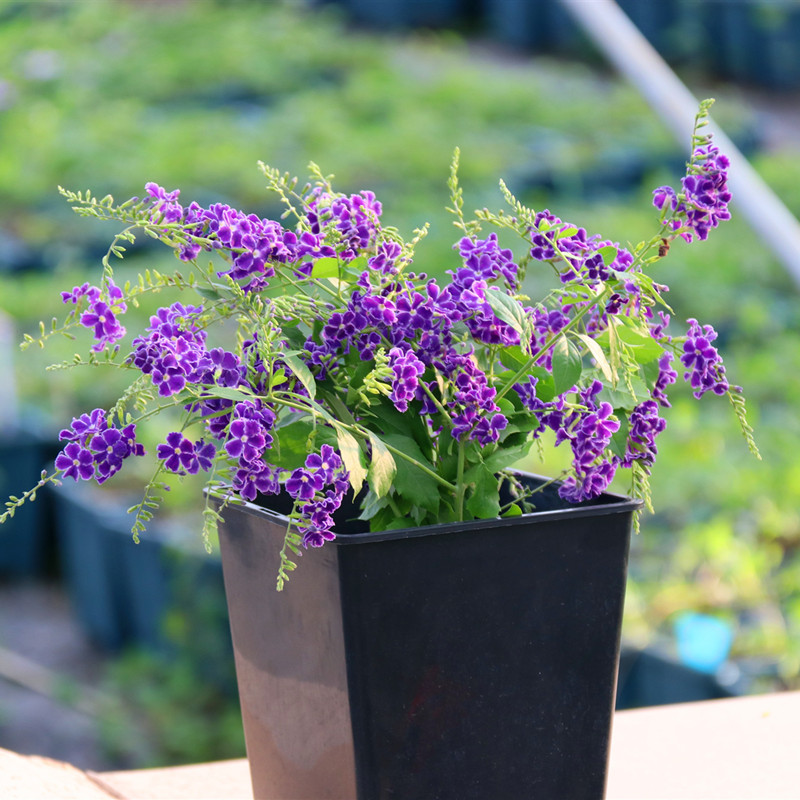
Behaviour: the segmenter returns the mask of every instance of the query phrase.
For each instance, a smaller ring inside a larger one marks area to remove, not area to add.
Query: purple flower
[[[81,286],[75,286],[71,292],[61,292],[63,303],[81,304],[85,298],[89,305],[79,318],[81,325],[92,330],[96,341],[91,350],[100,353],[108,344],[113,344],[125,335],[125,328],[117,321],[117,315],[123,313],[127,310],[122,290],[109,280],[103,289],[85,283]]]
[[[382,210],[381,204],[372,192],[366,191],[348,197],[330,194],[318,189],[307,203],[307,218],[313,234],[325,234],[328,228],[333,228],[340,241],[338,256],[345,261],[351,261],[361,252],[372,246],[378,237],[379,223]]]
[[[108,344],[112,344],[122,338],[125,334],[125,328],[117,321],[114,310],[103,301],[99,300],[92,304],[88,310],[82,314],[80,321],[83,326],[93,329],[96,342],[92,349],[97,352],[103,350]]]
[[[197,470],[194,444],[180,432],[170,432],[166,438],[166,444],[158,444],[157,449],[157,457],[164,462],[165,469],[177,474],[196,474]]]
[[[636,461],[648,468],[654,464],[658,452],[655,443],[655,437],[666,428],[666,421],[658,416],[658,405],[655,401],[651,400],[638,405],[631,413],[629,420],[629,430],[627,440],[625,456],[622,461],[622,466],[629,467]]]
[[[55,459],[55,467],[66,477],[70,477],[76,480],[89,480],[94,477],[94,460],[91,452],[76,442],[69,442]]]
[[[484,241],[467,237],[462,238],[456,245],[463,260],[465,268],[478,278],[490,282],[502,276],[508,289],[516,289],[518,282],[518,267],[514,260],[514,253],[509,249],[501,248],[498,243],[497,234],[493,232]]]
[[[319,454],[313,453],[306,458],[305,464],[306,468],[317,473],[325,484],[332,484],[336,478],[336,473],[342,469],[342,459],[330,445],[323,444]]]
[[[236,418],[231,424],[229,430],[229,437],[225,444],[225,449],[229,456],[245,462],[253,462],[260,458],[267,444],[266,438],[263,427],[259,422],[253,419]]]
[[[83,297],[87,297],[91,303],[95,301],[100,297],[100,288],[92,286],[85,282],[81,287],[75,286],[71,292],[62,292],[61,295],[63,303],[70,303],[77,304]]]
[[[206,333],[195,325],[195,319],[203,310],[198,307],[185,307],[178,302],[167,308],[162,308],[150,319],[149,336],[137,337],[133,342],[134,349],[129,357],[129,362],[145,374],[149,374],[161,397],[173,396],[183,390],[187,383],[201,384],[213,384],[217,366],[205,346]]]
[[[316,472],[307,469],[297,468],[291,474],[285,485],[286,491],[294,498],[302,500],[311,500],[314,496],[316,492],[321,490],[324,484],[322,477]]]
[[[109,425],[103,409],[96,409],[89,413],[73,419],[71,428],[60,431],[59,438],[69,442],[57,459],[56,466],[60,469],[64,469],[67,476],[85,479],[95,478],[99,484],[103,483],[120,469],[124,460],[131,456],[141,456],[145,454],[144,447],[136,441],[134,422],[121,429]],[[91,473],[89,473],[89,459],[91,459]]]
[[[97,408],[88,414],[86,412],[77,418],[73,418],[72,423],[70,428],[60,431],[59,438],[61,440],[76,441],[84,445],[96,432],[104,430],[108,427],[105,417],[105,410]]]
[[[171,223],[180,221],[184,214],[183,207],[176,201],[180,194],[180,190],[175,190],[168,192],[160,186],[152,182],[148,182],[145,186],[145,191],[153,200],[151,216],[154,221]]]
[[[213,444],[204,442],[202,439],[195,443],[188,439],[181,432],[172,432],[167,435],[165,444],[159,444],[157,448],[157,457],[164,462],[165,468],[171,472],[182,475],[189,474],[197,474],[200,470],[207,471],[211,469],[216,455],[216,449]]]
[[[711,228],[717,227],[720,222],[731,218],[728,206],[731,196],[727,183],[727,171],[730,165],[728,158],[714,145],[696,147],[692,155],[690,172],[682,179],[683,192],[680,198],[668,185],[655,189],[653,203],[658,208],[664,210],[666,206],[672,211],[674,219],[672,225],[673,230],[680,230],[682,224],[688,230],[681,231],[681,236],[690,242],[696,237],[702,240],[706,239]]]
[[[725,369],[718,351],[711,343],[717,338],[717,334],[711,325],[706,325],[701,328],[696,319],[688,319],[690,326],[683,346],[684,352],[680,359],[682,364],[688,368],[684,375],[684,379],[688,381],[694,390],[693,395],[699,399],[705,392],[712,391],[718,395],[722,395],[729,391],[730,387],[725,375]]]
[[[389,352],[389,365],[393,371],[392,389],[389,397],[399,411],[404,412],[408,410],[408,402],[414,399],[419,382],[419,378],[425,370],[425,365],[416,357],[412,351],[404,351],[398,348],[392,348]]]
[[[658,361],[659,371],[652,393],[654,399],[658,401],[663,407],[669,407],[671,406],[666,393],[666,388],[677,380],[677,373],[671,366],[673,358],[672,353],[665,352]]]
[[[110,427],[92,436],[90,447],[93,455],[97,472],[97,483],[102,483],[119,471],[125,458],[130,454],[130,447],[128,442],[118,429]]]
[[[280,490],[280,484],[278,478],[278,470],[262,461],[256,461],[240,467],[234,474],[232,482],[233,489],[243,498],[252,502],[257,498],[258,494],[278,494]]]
[[[559,496],[569,502],[576,503],[591,499],[605,491],[613,479],[618,465],[611,460],[588,468],[577,474],[577,477],[570,476],[563,481],[558,490]]]

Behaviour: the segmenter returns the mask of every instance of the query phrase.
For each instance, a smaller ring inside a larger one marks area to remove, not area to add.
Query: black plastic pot
[[[623,649],[621,656],[617,692],[616,709],[620,710],[717,699],[735,696],[735,692],[721,684],[714,675],[695,670],[653,650],[630,649]]]
[[[339,0],[355,23],[380,28],[441,27],[457,27],[466,19],[474,13],[474,0],[379,0]]]
[[[76,617],[92,641],[107,649],[114,650],[127,646],[136,646],[168,653],[173,645],[164,627],[167,613],[193,613],[215,597],[223,597],[221,566],[218,559],[208,558],[201,548],[191,549],[162,525],[152,523],[137,545],[131,535],[131,519],[126,510],[132,503],[132,499],[70,482],[54,489],[56,512],[56,531],[63,576]],[[230,653],[227,620],[224,616],[209,633],[219,639],[220,649]],[[186,604],[188,593],[195,602]]]
[[[305,554],[283,594],[275,592],[274,581],[287,522],[283,515],[249,504],[225,507],[220,543],[248,755],[256,800],[287,798],[294,800],[415,798],[464,800],[603,797],[614,699],[631,518],[638,502],[607,494],[586,506],[566,506],[550,491],[543,511],[518,517],[371,533],[339,532],[335,541]]]
[[[52,530],[51,508],[46,498],[40,495],[35,502],[28,502],[17,510],[13,517],[0,526],[0,576],[18,578],[39,577],[51,571],[54,552]],[[7,497],[13,494],[19,495],[37,484],[43,466],[51,455],[50,442],[25,429],[0,434],[0,496]]]

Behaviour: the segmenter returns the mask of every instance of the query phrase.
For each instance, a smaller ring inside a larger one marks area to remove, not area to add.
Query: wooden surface
[[[800,729],[800,691],[625,711],[615,715],[607,796],[608,800],[800,800],[800,758],[798,748]]]
[[[625,711],[615,716],[607,800],[800,800],[800,764],[796,740],[800,727],[800,692],[794,692]],[[238,760],[169,768],[123,772],[85,773],[67,764],[33,756],[25,756],[0,750],[0,797],[4,800],[237,800],[252,800],[247,761]],[[505,798],[501,800],[526,800],[530,798]],[[421,798],[405,798],[401,800],[425,800]]]

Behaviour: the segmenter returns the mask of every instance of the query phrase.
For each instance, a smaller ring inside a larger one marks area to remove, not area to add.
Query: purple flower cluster
[[[579,394],[581,400],[586,410],[574,410],[564,416],[561,425],[556,431],[556,444],[569,440],[573,455],[574,476],[568,477],[559,488],[559,496],[572,502],[579,502],[596,496],[606,489],[614,476],[618,465],[615,458],[603,460],[603,455],[609,446],[612,436],[620,427],[619,421],[613,417],[613,407],[607,402],[597,403],[596,397],[603,388],[601,381],[594,381],[591,386]]]
[[[413,245],[402,246],[381,228],[382,206],[371,192],[334,195],[326,184],[303,190],[296,229],[220,204],[182,206],[178,193],[148,182],[145,203],[135,206],[143,222],[187,261],[204,251],[215,252],[224,261],[215,295],[230,298],[205,307],[176,303],[158,310],[146,330],[134,340],[126,364],[148,376],[159,395],[187,411],[187,423],[202,426],[201,436],[191,439],[190,428],[170,432],[155,452],[164,470],[181,476],[210,471],[216,463],[243,500],[284,491],[294,502],[292,521],[305,547],[318,547],[333,537],[333,516],[350,484],[342,457],[330,443],[300,458],[295,451],[333,414],[344,415],[364,441],[396,432],[402,414],[416,438],[425,430],[431,439],[421,451],[446,487],[454,477],[457,450],[459,476],[488,461],[498,448],[513,448],[548,431],[571,450],[571,472],[557,490],[569,502],[585,502],[606,490],[619,467],[649,471],[657,455],[656,440],[667,424],[658,414],[677,375],[672,358],[679,344],[667,332],[669,317],[660,309],[662,288],[641,271],[657,248],[661,257],[676,236],[702,239],[728,215],[727,161],[714,146],[697,147],[680,195],[664,186],[654,198],[666,221],[655,239],[632,252],[544,211],[515,218],[478,214],[481,220],[515,228],[524,237],[528,257],[552,264],[560,280],[544,300],[526,308],[520,301],[521,272],[513,252],[501,246],[497,233],[471,233],[457,241],[442,282],[415,270]],[[106,481],[130,455],[142,455],[133,426],[114,428],[99,409],[78,419],[61,435],[66,444],[56,463],[63,476]],[[70,318],[94,330],[97,351],[114,344],[125,332],[116,317],[126,309],[122,292],[109,281],[101,289],[85,284],[62,296],[77,307]],[[729,391],[711,327],[691,320],[680,359],[696,396]],[[434,513],[397,482],[388,489],[392,499],[368,504],[376,528],[398,510],[419,522]],[[207,325],[235,313],[242,296],[230,280],[249,293],[235,352],[207,344]],[[475,481],[452,490],[459,519],[475,507],[473,491],[489,491]],[[255,298],[277,273],[284,288],[292,283],[303,299]],[[611,373],[622,373],[615,392],[600,381]],[[335,270],[339,282],[319,281]],[[644,380],[651,395],[639,391]]]
[[[170,432],[166,438],[166,443],[157,445],[157,457],[164,462],[165,469],[173,473],[182,475],[191,474],[197,474],[200,470],[209,471],[213,464],[217,451],[213,444],[205,442],[202,439],[196,442],[191,441],[180,432]]]
[[[318,547],[335,538],[331,530],[334,523],[333,514],[339,507],[349,485],[347,472],[344,468],[341,458],[330,445],[324,444],[319,453],[312,453],[306,458],[304,467],[294,469],[285,482],[285,489],[295,502],[295,513],[300,516],[296,526],[302,537],[302,542],[305,547]]]
[[[92,330],[96,341],[91,350],[99,353],[125,336],[126,330],[119,322],[116,316],[127,311],[122,290],[109,280],[104,291],[100,288],[84,283],[81,287],[75,286],[71,292],[62,292],[62,302],[78,305],[85,300],[88,306],[80,316],[80,324]]]
[[[653,398],[664,407],[671,407],[666,391],[667,387],[677,381],[677,373],[672,367],[673,355],[669,352],[665,352],[660,358],[658,362],[659,372],[652,391]]]
[[[687,241],[692,242],[695,236],[701,240],[707,239],[710,229],[717,227],[720,221],[730,219],[728,205],[732,197],[727,185],[727,171],[730,165],[729,159],[714,145],[696,147],[691,158],[695,168],[682,179],[682,193],[680,197],[670,186],[662,186],[655,190],[653,202],[656,207],[663,210],[668,206],[673,215],[672,228],[678,230],[685,226],[689,229],[682,232],[681,236]]]
[[[519,269],[514,260],[513,251],[499,247],[497,234],[493,232],[484,240],[476,240],[469,237],[463,237],[456,245],[463,260],[464,267],[475,275],[479,280],[492,281],[502,276],[507,287],[511,290],[516,290],[519,281],[518,274]]]
[[[164,398],[179,393],[188,385],[218,385],[230,387],[237,387],[244,380],[244,371],[236,354],[220,349],[206,350],[206,332],[196,324],[196,320],[203,312],[203,308],[175,303],[169,307],[159,309],[156,315],[151,317],[147,336],[134,338],[132,351],[129,362],[143,373],[150,376],[160,395]]]
[[[680,359],[682,364],[687,368],[684,377],[694,389],[694,397],[699,398],[708,391],[721,395],[727,393],[730,387],[725,375],[725,369],[722,363],[722,359],[717,350],[711,343],[717,338],[717,334],[711,325],[705,325],[701,327],[696,319],[688,319],[690,325],[683,347],[683,354]]]
[[[625,272],[633,263],[633,255],[616,243],[602,239],[598,236],[589,236],[586,230],[564,222],[546,210],[536,214],[534,218],[534,227],[530,233],[532,246],[529,252],[534,259],[557,264],[562,261],[568,266],[561,274],[561,281],[565,284],[575,281],[591,283],[608,280],[613,272]],[[602,251],[607,248],[613,248],[617,251],[610,264],[606,264]]]
[[[148,182],[145,186],[145,190],[147,194],[153,201],[150,215],[152,220],[157,222],[174,223],[181,222],[184,217],[184,210],[182,205],[178,201],[180,194],[180,190],[175,190],[168,192],[162,187],[153,182]]]
[[[477,273],[466,266],[456,271],[451,282],[443,291],[444,296],[451,301],[458,315],[464,322],[475,340],[487,344],[511,345],[519,343],[519,334],[512,326],[498,318],[494,313],[487,299],[488,283]]]
[[[425,372],[425,366],[410,350],[404,351],[396,347],[389,350],[389,365],[393,372],[392,389],[389,397],[400,412],[407,412],[409,401],[415,398],[419,385],[419,377]]]
[[[307,219],[314,235],[324,235],[329,227],[335,229],[339,243],[339,257],[346,261],[351,261],[376,242],[382,209],[381,204],[372,192],[366,191],[346,197],[318,191],[308,200]]]
[[[122,428],[113,427],[106,418],[105,411],[101,409],[96,409],[89,413],[73,419],[71,427],[60,432],[59,439],[68,442],[55,459],[55,467],[65,477],[70,477],[77,481],[94,479],[97,483],[102,484],[120,470],[125,459],[131,456],[141,456],[145,454],[143,446],[136,441],[135,432],[136,425],[132,423]]]
[[[204,249],[214,250],[228,257],[231,263],[230,269],[219,273],[244,282],[247,291],[260,291],[268,286],[268,279],[275,275],[275,264],[292,266],[299,278],[309,277],[313,259],[326,256],[331,257],[337,255],[333,248],[323,244],[323,236],[306,231],[299,233],[285,229],[276,221],[261,218],[254,214],[246,214],[227,205],[218,203],[205,208],[194,202],[185,208],[177,202],[179,191],[167,192],[157,184],[148,183],[145,190],[154,201],[151,207],[151,215],[160,220],[180,223],[185,230],[186,241],[180,247],[179,254],[183,260],[192,260]]]
[[[658,450],[655,444],[655,439],[666,427],[666,420],[659,417],[658,403],[653,400],[648,400],[638,405],[631,413],[629,417],[629,430],[627,438],[625,455],[621,463],[623,467],[631,467],[635,460],[648,470],[655,462]]]
[[[484,372],[480,370],[471,354],[464,355],[451,351],[442,365],[444,374],[451,380],[455,390],[449,409],[453,421],[452,434],[454,438],[459,439],[464,435],[484,446],[498,441],[500,434],[507,426],[508,420],[501,412],[495,401],[496,389],[490,385]]]

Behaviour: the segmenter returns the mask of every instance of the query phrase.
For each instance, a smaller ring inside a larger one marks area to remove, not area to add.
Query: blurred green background
[[[637,93],[614,75],[550,3],[541,18],[514,17],[525,4],[499,2],[361,3],[185,0],[181,2],[0,2],[0,307],[10,319],[10,341],[36,331],[39,320],[61,314],[60,291],[95,278],[114,229],[75,217],[58,193],[57,186],[123,198],[142,193],[146,180],[181,190],[182,200],[223,201],[264,215],[277,211],[255,164],[259,160],[303,177],[309,160],[318,163],[341,191],[375,190],[384,206],[384,218],[407,235],[428,220],[433,229],[417,253],[427,272],[440,275],[454,264],[446,178],[454,146],[461,147],[461,176],[467,207],[499,206],[501,176],[522,200],[623,243],[649,238],[655,226],[650,190],[682,176],[684,152]],[[699,246],[676,246],[659,268],[678,322],[694,316],[717,327],[732,382],[744,385],[763,462],[750,457],[726,400],[677,390],[653,476],[655,515],[646,517],[634,544],[623,638],[638,647],[653,646],[680,660],[676,621],[691,611],[724,621],[733,638],[714,675],[727,690],[744,693],[800,687],[800,462],[793,452],[800,435],[800,308],[796,286],[738,214]],[[134,622],[119,637],[90,620],[90,633],[109,651],[105,688],[115,701],[98,714],[110,757],[126,767],[214,759],[243,754],[224,618],[224,603],[216,583],[199,604],[185,569],[169,569],[168,612],[139,637]],[[759,101],[798,90],[792,59],[800,49],[781,45],[798,24],[796,3],[717,3],[730,12],[712,47],[700,4],[675,2],[623,4],[644,30],[656,7],[652,36],[698,96],[717,96],[714,115],[793,212],[800,213],[800,139],[776,140]],[[4,347],[7,423],[13,422],[15,390],[20,430],[50,442],[72,415],[113,400],[119,387],[112,374],[60,370],[45,375],[44,366],[70,357],[77,344],[56,338],[44,352]],[[200,521],[181,522],[197,503],[197,485],[177,487],[165,539],[198,569],[185,531]],[[788,62],[746,65],[727,56],[748,30]],[[88,579],[67,562],[65,543],[57,542],[56,557],[36,566],[48,580]],[[173,264],[145,243],[134,248],[119,273]],[[561,453],[555,451],[546,465],[556,469]],[[4,581],[22,579],[12,568]]]

